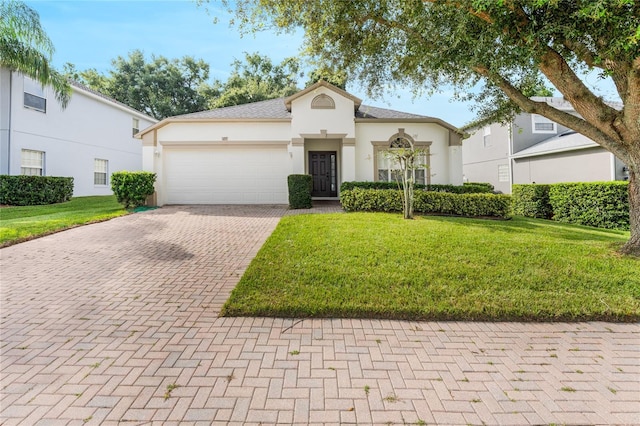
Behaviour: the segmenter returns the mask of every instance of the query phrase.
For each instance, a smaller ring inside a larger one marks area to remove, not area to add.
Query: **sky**
[[[126,57],[128,53],[136,49],[142,50],[148,59],[153,55],[164,56],[171,59],[189,56],[202,59],[210,65],[210,78],[225,81],[231,72],[231,63],[236,59],[244,59],[244,52],[265,54],[275,63],[281,62],[284,58],[299,55],[302,42],[302,32],[279,35],[273,32],[262,32],[256,35],[241,35],[237,28],[228,26],[230,16],[212,1],[207,10],[190,0],[121,0],[103,1],[81,0],[68,1],[56,0],[26,0],[27,5],[39,13],[42,26],[52,41],[56,50],[53,59],[54,66],[60,70],[66,62],[74,64],[78,70],[93,68],[104,74],[108,71],[112,60],[118,56]],[[410,90],[401,88],[387,92],[383,98],[371,99],[355,81],[347,86],[347,91],[362,99],[364,104],[440,118],[456,126],[461,126],[473,120],[474,114],[470,104],[451,101],[453,90],[449,87],[443,87],[442,92],[432,96],[415,98]],[[594,85],[601,84],[595,76],[587,77],[587,83]],[[300,87],[306,82],[306,77],[300,80]]]

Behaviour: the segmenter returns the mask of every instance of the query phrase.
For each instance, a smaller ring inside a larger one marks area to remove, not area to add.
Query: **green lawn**
[[[222,315],[229,316],[325,317],[382,318],[425,320],[524,320],[528,321],[587,320],[640,321],[640,259],[620,256],[616,251],[629,236],[628,232],[602,230],[520,217],[507,221],[499,221],[427,216],[410,221],[397,214],[370,213],[285,216],[251,264],[223,308]]]
[[[56,204],[39,206],[9,207],[0,208],[0,247],[5,246],[79,225],[108,219],[126,214],[128,213],[116,200],[115,196],[92,196],[90,197],[77,197],[68,202]]]

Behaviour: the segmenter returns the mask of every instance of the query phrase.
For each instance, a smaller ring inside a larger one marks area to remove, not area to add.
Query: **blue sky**
[[[39,0],[25,2],[40,14],[41,23],[55,45],[54,65],[59,68],[67,62],[74,63],[79,70],[94,68],[101,72],[107,71],[113,58],[126,55],[134,49],[141,49],[148,58],[153,54],[173,58],[179,58],[188,55],[210,63],[211,79],[227,80],[233,60],[244,58],[243,52],[258,52],[269,57],[277,64],[286,57],[298,55],[302,40],[302,33],[277,35],[269,32],[242,36],[236,28],[230,28],[228,24],[229,16],[212,2],[208,7],[210,14],[190,0],[93,1],[89,0],[62,1],[58,0]],[[437,117],[457,126],[461,126],[473,119],[474,115],[468,104],[450,101],[452,93],[451,88],[445,87],[442,92],[431,97],[414,98],[410,91],[401,89],[387,94],[381,99],[369,99],[356,82],[349,85],[346,90],[362,99],[365,104]],[[602,85],[594,76],[587,79],[588,84]],[[611,98],[605,89],[605,97]],[[214,17],[220,21],[213,24]],[[306,78],[299,81],[302,86]]]

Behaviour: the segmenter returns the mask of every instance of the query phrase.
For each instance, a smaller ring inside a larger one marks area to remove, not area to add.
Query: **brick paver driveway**
[[[0,424],[177,424],[246,423],[469,424],[640,424],[640,326],[634,324],[582,323],[576,324],[450,323],[348,320],[314,320],[218,318],[219,309],[251,259],[285,212],[283,207],[169,207],[64,232],[1,250],[1,309]]]

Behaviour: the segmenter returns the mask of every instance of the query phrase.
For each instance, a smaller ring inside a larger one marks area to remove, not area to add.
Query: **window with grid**
[[[139,119],[135,118],[132,118],[132,135],[135,136],[139,131]]]
[[[108,160],[100,159],[94,159],[94,185],[107,185],[108,167]]]
[[[24,107],[46,113],[46,98],[45,91],[42,85],[38,82],[27,77],[24,77]]]
[[[498,181],[501,182],[509,182],[509,169],[508,165],[498,165]]]
[[[556,123],[541,115],[533,114],[532,117],[532,123],[533,133],[557,133],[557,127]]]
[[[21,175],[44,176],[44,152],[32,150],[22,149],[21,152]]]
[[[379,150],[377,153],[378,177],[378,181],[399,182],[401,181],[401,174],[400,166],[397,161],[389,157],[387,150]],[[423,153],[416,157],[415,166],[413,173],[414,182],[418,184],[426,184],[426,155]],[[389,147],[389,151],[396,149],[410,148],[410,143],[405,139],[399,138],[392,141]]]

